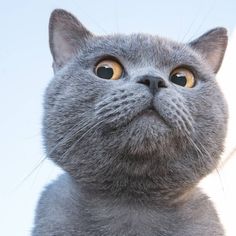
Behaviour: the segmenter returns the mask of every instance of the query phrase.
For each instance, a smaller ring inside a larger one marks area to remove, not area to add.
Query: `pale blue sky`
[[[48,46],[48,19],[51,11],[56,8],[63,8],[72,12],[93,32],[98,34],[142,32],[158,34],[181,41],[187,41],[216,26],[225,26],[231,33],[236,26],[236,0],[197,0],[193,1],[187,0],[172,1],[168,0],[162,1],[148,0],[144,1],[124,0],[103,0],[97,1],[85,0],[17,1],[6,1],[0,0],[0,7],[1,11],[0,20],[0,113],[0,140],[1,147],[0,164],[0,235],[13,236],[25,236],[29,234],[31,228],[35,205],[44,185],[57,175],[58,169],[48,161],[44,161],[37,169],[36,166],[44,156],[41,137],[42,102],[44,89],[53,75],[51,67],[52,62]],[[22,180],[31,173],[22,183]]]

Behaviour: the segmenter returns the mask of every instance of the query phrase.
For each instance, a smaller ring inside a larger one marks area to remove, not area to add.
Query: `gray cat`
[[[178,43],[161,37],[144,34],[96,36],[89,32],[74,16],[63,10],[55,10],[51,15],[49,28],[50,38],[50,47],[54,61],[53,65],[55,76],[49,85],[45,95],[43,133],[47,156],[67,172],[46,188],[42,195],[37,208],[32,236],[191,236],[217,236],[225,234],[211,201],[196,186],[200,180],[215,168],[222,152],[227,122],[227,106],[215,79],[215,75],[221,64],[227,44],[227,31],[223,28],[215,28],[190,43]]]

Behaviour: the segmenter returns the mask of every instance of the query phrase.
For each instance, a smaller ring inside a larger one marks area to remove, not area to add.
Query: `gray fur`
[[[44,190],[38,205],[32,236],[76,236],[111,236],[137,236],[141,235],[156,236],[195,236],[224,235],[222,227],[212,204],[208,199],[196,186],[200,180],[215,168],[222,153],[227,121],[227,106],[215,79],[215,73],[219,69],[227,43],[226,31],[222,28],[217,28],[204,35],[204,50],[202,50],[202,37],[189,44],[178,43],[161,37],[142,34],[124,35],[92,36],[73,16],[62,10],[55,10],[52,14],[50,22],[50,44],[54,62],[55,77],[48,86],[45,96],[45,108],[43,128],[44,140],[47,155],[66,172]],[[94,73],[94,67],[99,60],[107,55],[117,58],[126,70],[122,79],[114,81],[98,78]],[[171,83],[169,79],[170,72],[181,64],[192,69],[197,79],[196,85],[192,88],[184,88]],[[160,87],[154,82],[152,91],[140,81],[144,77],[161,78],[164,86]],[[64,35],[73,35],[73,40],[65,40]],[[211,54],[213,44],[218,50],[213,50],[214,61]],[[60,44],[68,44],[60,49]],[[56,18],[57,26],[53,27]]]

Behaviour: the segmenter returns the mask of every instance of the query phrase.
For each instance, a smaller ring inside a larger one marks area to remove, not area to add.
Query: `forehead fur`
[[[195,52],[186,44],[176,42],[162,37],[145,34],[118,35],[99,36],[93,37],[86,42],[86,46],[80,49],[78,54],[77,59],[84,61],[94,60],[98,60],[102,57],[111,56],[115,57],[122,62],[126,62],[130,64],[134,64],[142,66],[153,66],[159,68],[171,67],[181,65],[185,65],[192,66],[196,69],[201,66],[201,70],[203,69],[201,63],[201,57]]]

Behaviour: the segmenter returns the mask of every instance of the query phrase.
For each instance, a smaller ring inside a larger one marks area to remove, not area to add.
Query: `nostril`
[[[145,85],[150,88],[151,87],[162,88],[166,88],[167,86],[165,81],[160,77],[156,77],[148,76],[150,77],[144,76],[146,77],[143,77],[136,82],[144,85]]]
[[[144,79],[137,82],[145,85],[149,87],[150,85],[150,80],[148,79]]]
[[[150,90],[152,94],[155,94],[158,90],[162,88],[166,88],[168,87],[164,79],[160,77],[156,76],[141,76],[143,77],[139,77],[136,82],[143,85],[147,86]]]
[[[158,88],[166,88],[167,87],[165,82],[163,81],[165,80],[159,80],[157,84]]]

